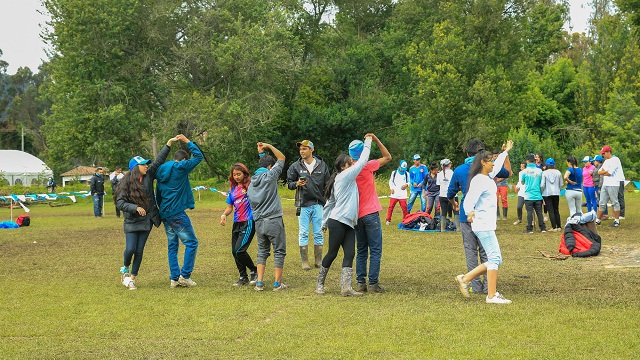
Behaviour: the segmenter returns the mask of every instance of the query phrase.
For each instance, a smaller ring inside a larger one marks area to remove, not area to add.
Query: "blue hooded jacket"
[[[192,142],[188,142],[187,146],[193,157],[182,161],[172,161],[162,164],[158,169],[156,175],[157,184],[156,187],[156,199],[160,214],[162,220],[175,215],[187,209],[194,209],[195,203],[189,178],[189,174],[204,158],[202,153],[198,147]]]

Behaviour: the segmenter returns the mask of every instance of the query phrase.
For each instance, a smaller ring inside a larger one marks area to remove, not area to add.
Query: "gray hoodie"
[[[551,196],[560,196],[560,189],[564,186],[562,175],[559,170],[555,169],[549,169],[542,172],[542,177],[540,186],[542,190],[542,197]]]
[[[267,172],[265,168],[259,168],[251,178],[251,182],[248,188],[247,193],[253,213],[254,220],[274,218],[283,216],[283,212],[280,199],[278,193],[278,179],[283,170],[285,160],[278,160]]]

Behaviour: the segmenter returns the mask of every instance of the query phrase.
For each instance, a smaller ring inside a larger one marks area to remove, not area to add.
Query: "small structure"
[[[89,181],[94,174],[96,173],[97,167],[85,166],[79,166],[62,174],[61,173],[62,181],[62,186],[65,187],[67,182],[73,181],[77,181],[81,183],[85,183]]]
[[[15,185],[30,186],[33,184],[46,184],[46,180],[53,175],[53,171],[41,160],[35,156],[25,152],[17,150],[0,150],[0,177],[8,181],[10,185]]]

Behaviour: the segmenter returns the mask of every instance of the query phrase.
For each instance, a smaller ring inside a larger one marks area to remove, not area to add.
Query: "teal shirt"
[[[525,190],[524,199],[534,201],[543,200],[541,190],[542,170],[537,167],[535,163],[530,163],[526,165],[526,168],[521,172],[523,173],[522,182],[525,186]]]

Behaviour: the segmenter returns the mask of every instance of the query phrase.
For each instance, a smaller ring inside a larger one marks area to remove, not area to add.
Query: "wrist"
[[[258,154],[260,157],[265,156],[265,153],[263,152],[259,152]]]

